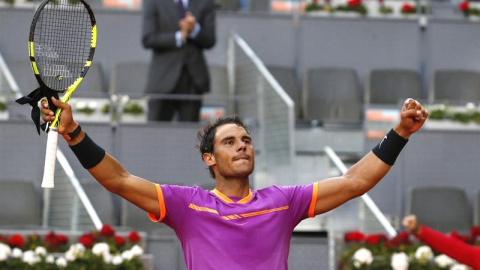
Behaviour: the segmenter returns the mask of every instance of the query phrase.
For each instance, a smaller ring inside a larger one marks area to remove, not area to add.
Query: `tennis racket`
[[[58,93],[65,93],[61,102],[68,102],[73,93],[82,81],[91,65],[96,46],[97,32],[95,17],[91,8],[84,0],[44,0],[36,11],[31,25],[29,37],[29,53],[32,69],[43,93],[47,99],[50,107],[55,113],[55,119],[47,125],[46,129],[48,133],[44,171],[41,188],[54,188],[54,175],[56,160],[58,129],[59,120],[61,109],[54,106],[51,100],[52,95],[58,97]]]

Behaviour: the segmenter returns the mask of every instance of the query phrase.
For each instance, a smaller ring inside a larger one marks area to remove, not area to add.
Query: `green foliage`
[[[361,4],[359,5],[354,6],[348,5],[340,5],[335,8],[335,11],[350,12],[355,12],[360,14],[364,16],[368,14],[368,11],[365,5]]]
[[[472,122],[480,124],[480,111],[477,107],[476,109],[473,104],[469,104],[464,107],[455,106],[451,106],[444,104],[439,105],[434,105],[429,108],[429,120],[449,120],[466,124]]]
[[[319,4],[316,2],[311,2],[306,5],[305,10],[307,12],[319,11],[324,10],[324,6]]]
[[[110,111],[110,105],[108,104],[104,104],[101,109],[101,112],[104,114],[108,114]]]
[[[392,14],[393,12],[393,8],[389,6],[383,5],[382,4],[379,8],[379,13],[385,15]]]
[[[138,115],[142,114],[144,111],[142,107],[138,103],[132,102],[130,102],[126,104],[123,110],[123,113],[127,114]]]
[[[77,109],[77,112],[82,113],[89,115],[91,115],[95,110],[95,109],[88,107],[84,107],[86,108]]]
[[[0,102],[0,112],[2,112],[6,111],[7,107],[7,104],[5,102],[1,101]]]

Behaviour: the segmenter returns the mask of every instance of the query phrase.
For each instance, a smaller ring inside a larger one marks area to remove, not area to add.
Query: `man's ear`
[[[203,160],[205,164],[209,167],[210,167],[216,164],[215,158],[213,154],[211,153],[204,153],[203,156]]]

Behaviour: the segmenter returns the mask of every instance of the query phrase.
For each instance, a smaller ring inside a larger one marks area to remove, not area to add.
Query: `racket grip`
[[[56,160],[57,147],[58,137],[58,133],[56,128],[50,128],[47,139],[46,153],[45,160],[44,173],[42,182],[41,187],[44,188],[54,188],[54,176]]]

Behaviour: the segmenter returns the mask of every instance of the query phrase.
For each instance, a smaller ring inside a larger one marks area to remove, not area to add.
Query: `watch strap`
[[[73,139],[79,135],[81,131],[81,127],[82,126],[78,125],[75,130],[63,136],[65,140],[69,141]]]

